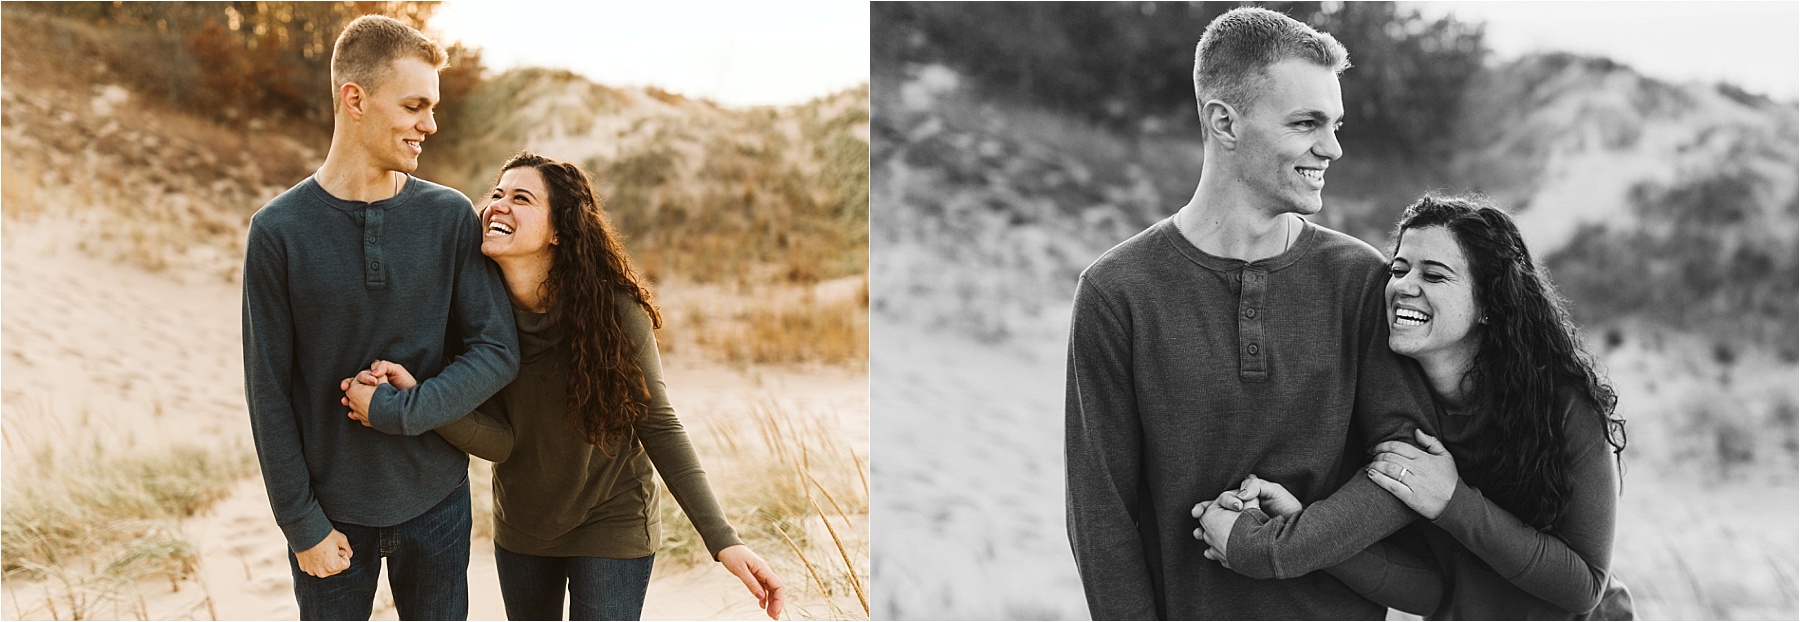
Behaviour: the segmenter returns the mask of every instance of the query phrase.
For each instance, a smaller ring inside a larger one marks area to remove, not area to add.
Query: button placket
[[[371,290],[385,290],[387,279],[382,260],[383,256],[380,238],[382,233],[384,212],[378,209],[366,208],[364,222],[364,237],[365,241],[364,252],[365,288]]]
[[[1267,316],[1263,309],[1268,280],[1267,271],[1245,268],[1241,273],[1239,331],[1240,380],[1246,382],[1264,382],[1268,379],[1267,344],[1264,320]]]

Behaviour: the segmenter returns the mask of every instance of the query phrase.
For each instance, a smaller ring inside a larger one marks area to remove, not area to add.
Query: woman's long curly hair
[[[1395,251],[1406,230],[1444,226],[1458,243],[1470,266],[1475,304],[1487,323],[1465,385],[1471,388],[1466,397],[1468,405],[1495,418],[1498,451],[1484,464],[1469,465],[1463,477],[1503,508],[1540,530],[1549,530],[1563,513],[1572,487],[1569,472],[1573,458],[1565,445],[1566,428],[1558,398],[1559,388],[1574,389],[1602,417],[1607,441],[1619,460],[1626,443],[1624,420],[1615,417],[1616,394],[1582,343],[1575,323],[1544,269],[1534,262],[1512,218],[1479,196],[1424,196],[1406,209],[1394,233]]]
[[[546,284],[547,299],[562,325],[569,349],[568,400],[567,418],[587,442],[612,455],[611,448],[634,438],[634,425],[647,416],[651,398],[643,370],[637,362],[638,348],[619,320],[619,305],[636,304],[644,310],[654,327],[661,328],[662,321],[651,294],[635,271],[589,177],[578,166],[522,151],[503,164],[500,172],[528,166],[540,172],[547,186],[550,223],[556,240]]]

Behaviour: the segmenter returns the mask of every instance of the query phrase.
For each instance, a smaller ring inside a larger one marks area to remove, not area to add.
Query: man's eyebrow
[[[1323,124],[1332,121],[1331,117],[1323,111],[1315,109],[1304,109],[1293,112],[1289,116],[1294,119],[1309,119]]]

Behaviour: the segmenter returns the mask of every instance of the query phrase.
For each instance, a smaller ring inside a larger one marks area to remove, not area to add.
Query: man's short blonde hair
[[[417,58],[440,70],[448,65],[448,56],[444,48],[415,29],[395,19],[378,15],[365,15],[350,22],[339,35],[335,43],[330,66],[333,85],[334,100],[345,84],[353,82],[372,92],[391,76],[393,61],[408,57]]]
[[[1196,47],[1193,78],[1197,106],[1203,109],[1207,101],[1218,99],[1246,114],[1266,88],[1269,81],[1267,71],[1270,66],[1289,59],[1301,59],[1340,74],[1350,66],[1346,48],[1329,34],[1322,33],[1286,15],[1265,9],[1245,7],[1226,12],[1208,25]]]

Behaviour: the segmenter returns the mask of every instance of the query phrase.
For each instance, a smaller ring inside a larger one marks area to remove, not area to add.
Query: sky
[[[609,2],[450,0],[440,8],[428,27],[450,40],[459,40],[482,49],[484,65],[497,72],[516,67],[533,66],[569,69],[599,83],[615,87],[654,86],[689,97],[706,98],[728,106],[791,105],[867,82],[869,61],[869,9],[866,2],[827,1],[745,2]]]
[[[1405,2],[1432,19],[1449,13],[1461,21],[1486,21],[1486,43],[1498,59],[1511,59],[1530,52],[1556,50],[1606,56],[1651,77],[1678,83],[1697,80],[1708,83],[1724,81],[1780,101],[1794,101],[1800,94],[1800,2],[1589,2]]]

